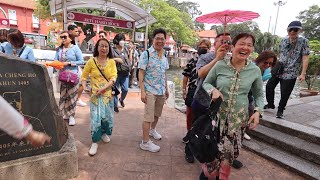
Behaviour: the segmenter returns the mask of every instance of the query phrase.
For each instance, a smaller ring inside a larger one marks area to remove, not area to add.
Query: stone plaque
[[[45,133],[52,137],[50,145],[49,143],[41,147],[33,147],[25,140],[17,140],[11,137],[2,131],[0,131],[0,162],[47,153],[59,151],[66,141],[68,137],[68,130],[59,110],[54,97],[52,85],[46,67],[38,64],[22,60],[18,58],[6,56],[0,53],[0,94],[5,99],[27,119],[29,120],[35,130]]]

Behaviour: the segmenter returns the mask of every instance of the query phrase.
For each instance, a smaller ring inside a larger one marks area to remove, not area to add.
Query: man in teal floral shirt
[[[294,21],[289,24],[287,30],[289,36],[281,40],[279,57],[280,56],[279,60],[283,65],[283,72],[278,75],[272,75],[272,78],[268,82],[266,86],[266,96],[268,104],[263,107],[266,109],[270,108],[273,109],[275,108],[274,101],[274,89],[280,81],[281,96],[276,117],[279,118],[283,118],[283,112],[286,106],[288,100],[294,87],[297,77],[301,81],[305,80],[306,73],[308,65],[310,49],[309,48],[309,43],[307,39],[299,36],[302,28],[301,22],[297,21]],[[299,75],[300,67],[302,63],[302,70],[300,76]]]
[[[169,95],[167,87],[167,80],[166,71],[169,67],[165,52],[163,48],[165,44],[166,38],[166,31],[162,28],[154,30],[153,35],[153,45],[146,51],[142,53],[140,58],[138,67],[139,69],[139,81],[141,92],[141,100],[145,105],[145,109],[143,127],[143,139],[140,145],[140,149],[152,152],[158,152],[160,149],[160,147],[156,145],[150,140],[149,136],[151,136],[157,140],[161,140],[162,136],[157,132],[155,128],[157,124],[158,120],[161,115],[163,107],[165,100]]]

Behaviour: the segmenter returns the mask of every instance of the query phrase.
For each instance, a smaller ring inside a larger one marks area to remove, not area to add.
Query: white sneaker
[[[143,141],[141,142],[140,147],[142,150],[153,152],[158,152],[160,150],[160,146],[155,145],[150,139],[147,143],[143,143]]]
[[[92,144],[88,153],[89,153],[90,156],[93,156],[97,153],[98,145],[97,143],[92,143]]]
[[[70,116],[69,119],[69,126],[74,126],[76,124],[75,120],[73,116]]]
[[[161,140],[162,136],[155,130],[157,129],[150,129],[149,134],[150,137],[151,135],[154,139],[158,140]]]
[[[102,138],[102,141],[106,143],[110,142],[110,139],[108,135],[104,134],[103,134],[101,138]]]
[[[249,140],[251,140],[251,137],[245,133],[244,134],[244,139]]]
[[[77,101],[77,105],[83,107],[88,105],[80,99]]]
[[[65,120],[69,119],[70,118],[66,115],[64,115],[63,118]]]

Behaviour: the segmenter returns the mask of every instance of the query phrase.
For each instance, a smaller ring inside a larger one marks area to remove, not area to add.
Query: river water
[[[170,67],[171,68],[167,71],[168,79],[169,81],[173,81],[175,84],[175,102],[178,107],[184,106],[184,101],[182,97],[182,82],[183,74],[182,76],[183,69]],[[306,87],[305,81],[304,83],[300,83],[298,80],[293,91],[291,94],[290,99],[293,98],[300,98],[299,93],[299,89],[303,88],[307,88]],[[280,83],[279,83],[275,91],[275,105],[277,106],[278,103],[280,99]],[[320,88],[320,81],[318,80],[316,84],[315,82],[315,88],[316,86],[319,90]],[[265,93],[265,88],[266,82],[264,82],[264,91]],[[266,99],[264,98],[265,103],[266,103]]]

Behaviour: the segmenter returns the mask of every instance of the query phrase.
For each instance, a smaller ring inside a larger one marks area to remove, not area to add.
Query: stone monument
[[[77,173],[78,168],[76,150],[72,136],[68,136],[68,130],[56,103],[51,82],[46,68],[42,65],[22,60],[11,56],[6,56],[0,53],[0,94],[5,99],[30,122],[35,130],[46,133],[52,138],[50,144],[46,144],[41,147],[32,147],[30,143],[25,140],[17,140],[11,137],[4,132],[0,130],[0,179],[19,179],[20,177],[16,175],[12,176],[14,168],[21,172],[21,168],[28,168],[28,165],[33,166],[36,160],[39,172],[36,172],[37,168],[31,170],[25,175],[35,174],[36,179],[61,179],[74,177]],[[62,172],[63,170],[56,171],[55,168],[61,168],[62,164],[66,172]],[[69,157],[70,163],[66,163],[66,155]],[[59,158],[61,158],[61,164],[59,164]],[[22,179],[27,176],[21,176]]]

